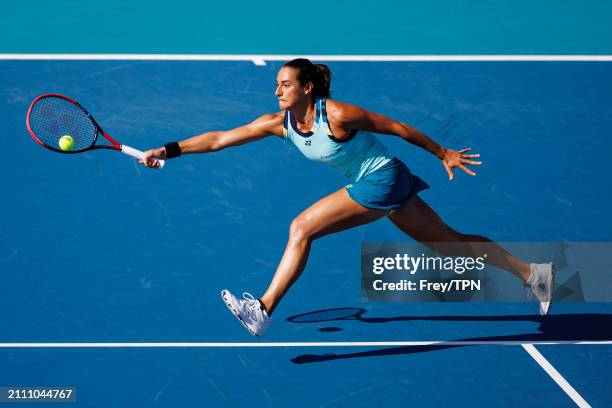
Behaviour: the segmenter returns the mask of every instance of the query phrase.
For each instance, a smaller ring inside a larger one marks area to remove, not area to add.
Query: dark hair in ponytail
[[[325,64],[313,64],[309,59],[301,58],[297,58],[286,63],[282,66],[294,68],[298,70],[297,78],[301,86],[305,86],[308,82],[312,82],[313,86],[312,98],[326,98],[330,97],[331,71]]]

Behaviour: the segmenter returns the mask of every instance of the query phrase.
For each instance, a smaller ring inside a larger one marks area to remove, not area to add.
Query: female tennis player
[[[216,152],[225,148],[255,141],[271,135],[289,140],[309,159],[326,163],[336,168],[351,180],[351,184],[321,199],[298,215],[290,225],[288,243],[269,287],[259,299],[245,293],[242,300],[225,290],[221,292],[222,298],[232,312],[253,335],[260,336],[272,321],[271,316],[280,301],[305,268],[312,242],[326,235],[371,222],[386,216],[401,230],[417,241],[425,244],[435,251],[435,243],[458,243],[461,252],[442,255],[466,256],[487,253],[487,263],[510,271],[523,281],[535,294],[540,303],[540,314],[548,313],[553,285],[553,264],[528,264],[516,258],[484,236],[463,234],[446,225],[434,211],[417,194],[430,186],[413,174],[404,163],[392,155],[373,133],[395,135],[428,151],[438,158],[452,182],[456,168],[470,175],[476,175],[468,166],[479,166],[478,154],[468,153],[471,149],[452,150],[443,147],[418,130],[402,122],[365,110],[353,105],[330,99],[331,72],[327,66],[313,63],[307,59],[296,59],[285,63],[278,73],[276,91],[280,112],[263,115],[251,123],[228,131],[212,131],[178,142],[170,142],[160,148],[147,151],[141,163],[149,167],[159,167],[155,159],[170,159],[186,154]]]

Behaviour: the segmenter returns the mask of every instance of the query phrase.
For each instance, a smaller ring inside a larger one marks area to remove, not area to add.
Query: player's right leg
[[[386,215],[389,211],[367,208],[359,204],[350,197],[346,189],[343,188],[318,201],[304,211],[291,222],[288,242],[281,260],[270,284],[263,296],[258,300],[246,293],[244,299],[239,299],[226,290],[222,291],[222,298],[233,313],[252,334],[259,335],[267,328],[271,320],[270,316],[290,287],[299,277],[305,268],[312,242],[316,239],[329,234],[371,222]]]

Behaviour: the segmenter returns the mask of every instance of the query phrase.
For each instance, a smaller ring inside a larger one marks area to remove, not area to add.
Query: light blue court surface
[[[611,379],[612,341],[612,303],[555,303],[549,317],[539,318],[536,303],[361,303],[360,298],[360,243],[366,241],[410,241],[387,220],[316,240],[305,272],[275,313],[272,327],[261,340],[251,337],[227,310],[218,294],[223,288],[260,294],[266,287],[284,250],[290,221],[306,207],[349,182],[331,168],[305,160],[292,145],[274,137],[217,153],[173,159],[162,172],[145,169],[126,156],[104,150],[73,156],[56,154],[37,146],[25,131],[25,114],[31,99],[44,92],[59,92],[75,98],[89,110],[111,136],[142,150],[207,131],[235,127],[278,108],[273,93],[278,61],[258,66],[249,61],[16,61],[4,56],[0,63],[1,196],[0,249],[0,386],[76,386],[78,407],[187,407],[266,406],[270,407],[473,406],[612,406]],[[453,227],[504,242],[612,241],[611,187],[612,62],[353,62],[329,62],[334,75],[333,97],[408,122],[449,148],[474,147],[484,162],[475,178],[461,174],[450,184],[438,159],[395,137],[381,136],[382,142],[432,187],[420,195]],[[0,17],[0,53],[377,54],[555,54],[612,55],[611,8],[600,2],[513,2],[508,6],[484,2],[382,2],[357,6],[349,2],[269,3],[253,6],[243,2],[103,3],[26,1],[9,4]],[[338,311],[325,321],[312,321],[313,312],[339,308],[360,314],[354,319]]]
[[[93,2],[66,0],[47,2],[24,0],[5,3],[0,20],[0,52],[15,53],[210,53],[235,54],[239,53],[288,54],[612,54],[612,9],[607,1],[583,0],[578,4],[573,0],[542,1],[433,0],[425,2],[394,0],[367,2],[313,0],[308,2],[274,0],[262,2],[239,0],[208,2],[193,0],[177,0],[170,2],[140,0]]]

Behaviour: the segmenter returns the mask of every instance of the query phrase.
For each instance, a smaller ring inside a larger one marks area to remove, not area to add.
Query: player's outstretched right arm
[[[268,114],[262,116],[249,124],[227,131],[213,131],[204,133],[178,142],[181,155],[186,154],[215,152],[228,147],[240,145],[258,140],[267,136],[273,135],[283,137],[283,115],[281,111],[280,113]],[[153,159],[167,159],[166,147],[149,150],[145,152],[145,156],[141,163],[148,167],[158,167],[157,162]]]

